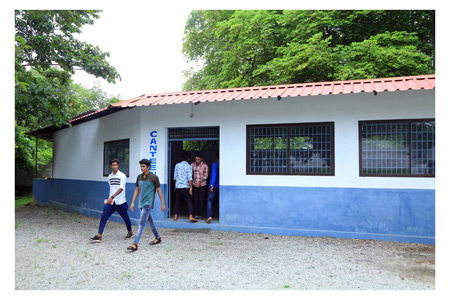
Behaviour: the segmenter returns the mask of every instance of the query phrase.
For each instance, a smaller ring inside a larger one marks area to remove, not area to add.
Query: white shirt
[[[193,179],[192,178],[192,167],[188,162],[184,161],[181,162],[176,164],[174,171],[175,188],[190,188],[189,181]]]
[[[124,189],[123,190],[123,191],[114,198],[112,203],[115,203],[116,205],[120,205],[126,202],[125,193],[126,179],[126,175],[119,170],[116,174],[112,173],[108,176],[108,180],[110,189],[109,197],[110,197],[120,188]]]

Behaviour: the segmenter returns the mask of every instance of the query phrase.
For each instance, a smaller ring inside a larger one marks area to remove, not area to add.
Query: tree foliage
[[[84,25],[91,25],[99,16],[99,11],[87,10],[35,10],[16,10],[15,15],[15,95],[16,119],[15,123],[16,135],[15,151],[16,155],[16,173],[29,173],[33,166],[34,160],[34,141],[26,133],[32,130],[52,125],[62,125],[75,116],[87,110],[103,107],[117,100],[108,98],[104,92],[97,88],[88,89],[72,82],[71,75],[77,70],[82,70],[96,77],[100,77],[112,83],[121,78],[117,71],[107,60],[109,53],[103,51],[96,46],[77,40],[76,36]],[[47,164],[52,158],[50,142],[40,141],[39,164]]]
[[[185,28],[183,51],[188,61],[200,63],[202,67],[198,70],[191,69],[186,72],[187,79],[183,89],[206,89],[319,81],[338,80],[425,74],[434,72],[434,11],[357,10],[298,11],[294,10],[222,11],[193,11],[188,18]]]
[[[88,24],[93,24],[95,20],[99,17],[99,11],[67,10],[40,11],[26,10],[18,10],[15,12],[16,44],[16,62],[20,64],[18,67],[29,66],[33,68],[37,68],[46,69],[55,65],[59,66],[62,70],[70,72],[72,75],[77,67],[97,77],[101,77],[109,82],[113,82],[120,77],[117,71],[106,60],[110,53],[101,51],[99,47],[80,41],[75,38],[74,34],[81,33],[81,27]]]

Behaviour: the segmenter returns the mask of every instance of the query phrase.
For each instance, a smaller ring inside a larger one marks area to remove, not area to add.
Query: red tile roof
[[[137,106],[146,106],[172,104],[206,102],[256,99],[263,98],[269,98],[326,95],[330,95],[369,92],[399,91],[429,89],[435,89],[435,74],[427,75],[400,77],[369,79],[341,81],[306,83],[266,86],[248,87],[178,92],[151,94],[146,94],[130,99],[121,101],[113,104],[108,108],[104,108],[90,114],[86,115],[70,120],[70,122],[76,121],[98,113],[110,108],[129,108]]]

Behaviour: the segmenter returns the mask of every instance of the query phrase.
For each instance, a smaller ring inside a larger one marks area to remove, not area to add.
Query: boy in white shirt
[[[128,232],[124,239],[129,239],[135,237],[132,231],[131,222],[127,212],[128,206],[125,197],[126,175],[119,170],[119,159],[112,159],[110,162],[110,166],[112,173],[108,176],[108,180],[110,189],[109,197],[104,205],[103,212],[99,225],[98,234],[89,239],[93,242],[102,242],[102,236],[106,223],[111,215],[116,211],[118,212],[125,222]]]

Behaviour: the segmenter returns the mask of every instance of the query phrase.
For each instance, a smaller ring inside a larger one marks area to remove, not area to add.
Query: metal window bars
[[[247,126],[248,132],[248,164],[247,173],[252,174],[294,174],[317,175],[334,175],[334,123],[305,123],[303,124],[263,125],[251,125]]]
[[[181,139],[219,139],[219,127],[183,127],[181,128],[168,128],[168,137],[170,140]]]
[[[361,169],[361,175],[384,176],[434,176],[435,172],[435,124],[434,120],[383,120],[379,121],[360,121],[360,129],[361,137],[360,141]]]
[[[104,142],[104,149],[103,172],[103,176],[108,176],[111,172],[109,163],[111,159],[117,158],[120,163],[120,170],[129,177],[129,165],[130,147],[130,143],[129,139],[123,139],[125,140],[120,140]]]

